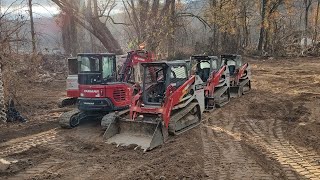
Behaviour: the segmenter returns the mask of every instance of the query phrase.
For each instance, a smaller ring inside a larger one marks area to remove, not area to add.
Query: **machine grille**
[[[125,101],[126,97],[126,92],[124,88],[119,88],[115,90],[114,90],[113,94],[114,100],[118,102],[123,101]]]

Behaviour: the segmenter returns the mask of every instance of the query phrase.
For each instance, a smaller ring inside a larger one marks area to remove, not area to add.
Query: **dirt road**
[[[1,130],[0,151],[0,157],[13,163],[4,170],[0,170],[0,179],[224,179],[320,179],[320,123],[319,117],[320,91],[320,59],[309,59],[270,60],[258,61],[250,60],[253,71],[253,89],[249,94],[237,99],[232,99],[231,103],[211,113],[204,115],[203,124],[187,133],[171,138],[168,143],[147,153],[133,149],[133,147],[116,147],[112,145],[105,144],[101,137],[103,132],[99,128],[99,122],[88,122],[77,128],[70,130],[66,130],[58,128],[56,118],[58,114],[52,112],[53,105],[49,106],[46,111],[35,112],[36,120],[31,118],[29,123],[21,125],[0,125]],[[59,98],[63,88],[55,88],[49,101],[51,102]],[[39,97],[36,102],[30,102],[30,106],[35,103],[48,101]],[[11,132],[12,127],[17,129]],[[52,111],[49,115],[44,113]]]

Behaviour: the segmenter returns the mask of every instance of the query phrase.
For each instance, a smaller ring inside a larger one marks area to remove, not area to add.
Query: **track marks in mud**
[[[203,142],[205,159],[204,165],[204,169],[209,179],[273,179],[273,177],[263,170],[257,162],[249,156],[248,156],[242,147],[242,142],[238,127],[236,127],[234,121],[220,119],[220,122],[230,122],[223,128],[218,126],[219,122],[207,122],[207,124],[202,125],[201,137]]]
[[[320,158],[316,153],[311,150],[303,149],[302,147],[296,148],[289,143],[284,137],[281,122],[278,120],[267,120],[272,123],[268,130],[261,128],[264,125],[255,120],[243,119],[242,122],[246,123],[247,129],[252,135],[248,135],[246,136],[250,142],[251,146],[255,146],[261,149],[260,153],[261,152],[265,152],[267,157],[271,159],[280,164],[281,168],[287,179],[313,179],[315,180],[320,178],[320,166],[317,162]]]
[[[0,145],[0,157],[4,157],[9,155],[23,152],[33,147],[50,142],[55,140],[58,132],[57,129],[53,129],[48,131],[34,135],[24,138],[14,140],[1,144]]]
[[[50,158],[45,161],[27,170],[17,174],[14,176],[8,178],[8,180],[12,180],[31,179],[44,179],[43,174],[47,174],[45,176],[55,177],[59,178],[59,174],[55,173],[59,167],[66,161],[64,161],[57,159]]]

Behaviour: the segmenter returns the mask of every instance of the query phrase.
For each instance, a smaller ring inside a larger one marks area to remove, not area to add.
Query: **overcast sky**
[[[54,3],[50,0],[32,0],[34,17],[51,17],[59,13],[59,7]],[[9,12],[14,15],[15,14],[22,14],[27,15],[28,9],[28,0],[0,0],[1,11],[0,12],[3,14],[10,5],[10,9]],[[118,0],[116,0],[116,5],[117,3],[116,9],[115,7],[111,13],[111,14],[115,14],[120,12],[121,11],[123,7],[122,5],[122,1]],[[195,0],[183,0],[181,1],[187,4]]]
[[[51,16],[59,13],[59,8],[50,0],[34,0],[32,1],[33,5],[33,12],[35,17],[49,17]],[[1,6],[1,13],[4,13],[8,8],[10,5],[10,9],[6,12],[10,12],[13,14],[26,14],[27,10],[28,12],[28,8],[27,4],[28,0],[0,0]]]

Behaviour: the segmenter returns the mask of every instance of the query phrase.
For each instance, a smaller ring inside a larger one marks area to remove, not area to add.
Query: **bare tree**
[[[36,53],[36,39],[35,34],[34,21],[33,17],[32,4],[32,0],[28,0],[29,13],[30,19],[30,28],[31,32],[32,44],[32,52],[35,53]]]
[[[304,27],[305,27],[304,32],[304,47],[307,47],[307,42],[308,26],[309,10],[311,6],[312,2],[312,0],[304,0],[305,12],[305,19],[304,24],[305,22]]]
[[[317,42],[318,30],[317,32],[318,24],[319,16],[320,4],[320,0],[318,0],[317,3],[316,13],[315,18],[314,33],[314,37],[313,40],[315,44]]]
[[[265,34],[266,18],[266,12],[267,4],[267,0],[262,0],[261,3],[261,20],[260,33],[258,46],[257,50],[261,53],[262,51],[263,43]]]
[[[62,11],[73,17],[76,22],[87,30],[95,36],[103,45],[108,51],[114,53],[118,54],[122,54],[123,52],[119,43],[116,39],[112,34],[109,29],[106,25],[106,20],[104,23],[101,19],[108,19],[108,15],[114,7],[115,1],[113,0],[109,0],[103,4],[99,8],[97,0],[88,0],[87,6],[85,14],[81,12],[72,4],[71,4],[66,0],[51,0],[55,3],[60,7]]]
[[[3,83],[2,78],[3,77],[2,74],[2,66],[0,63],[0,122],[3,121],[1,122],[5,122],[7,121],[6,110],[5,104],[4,91]]]

